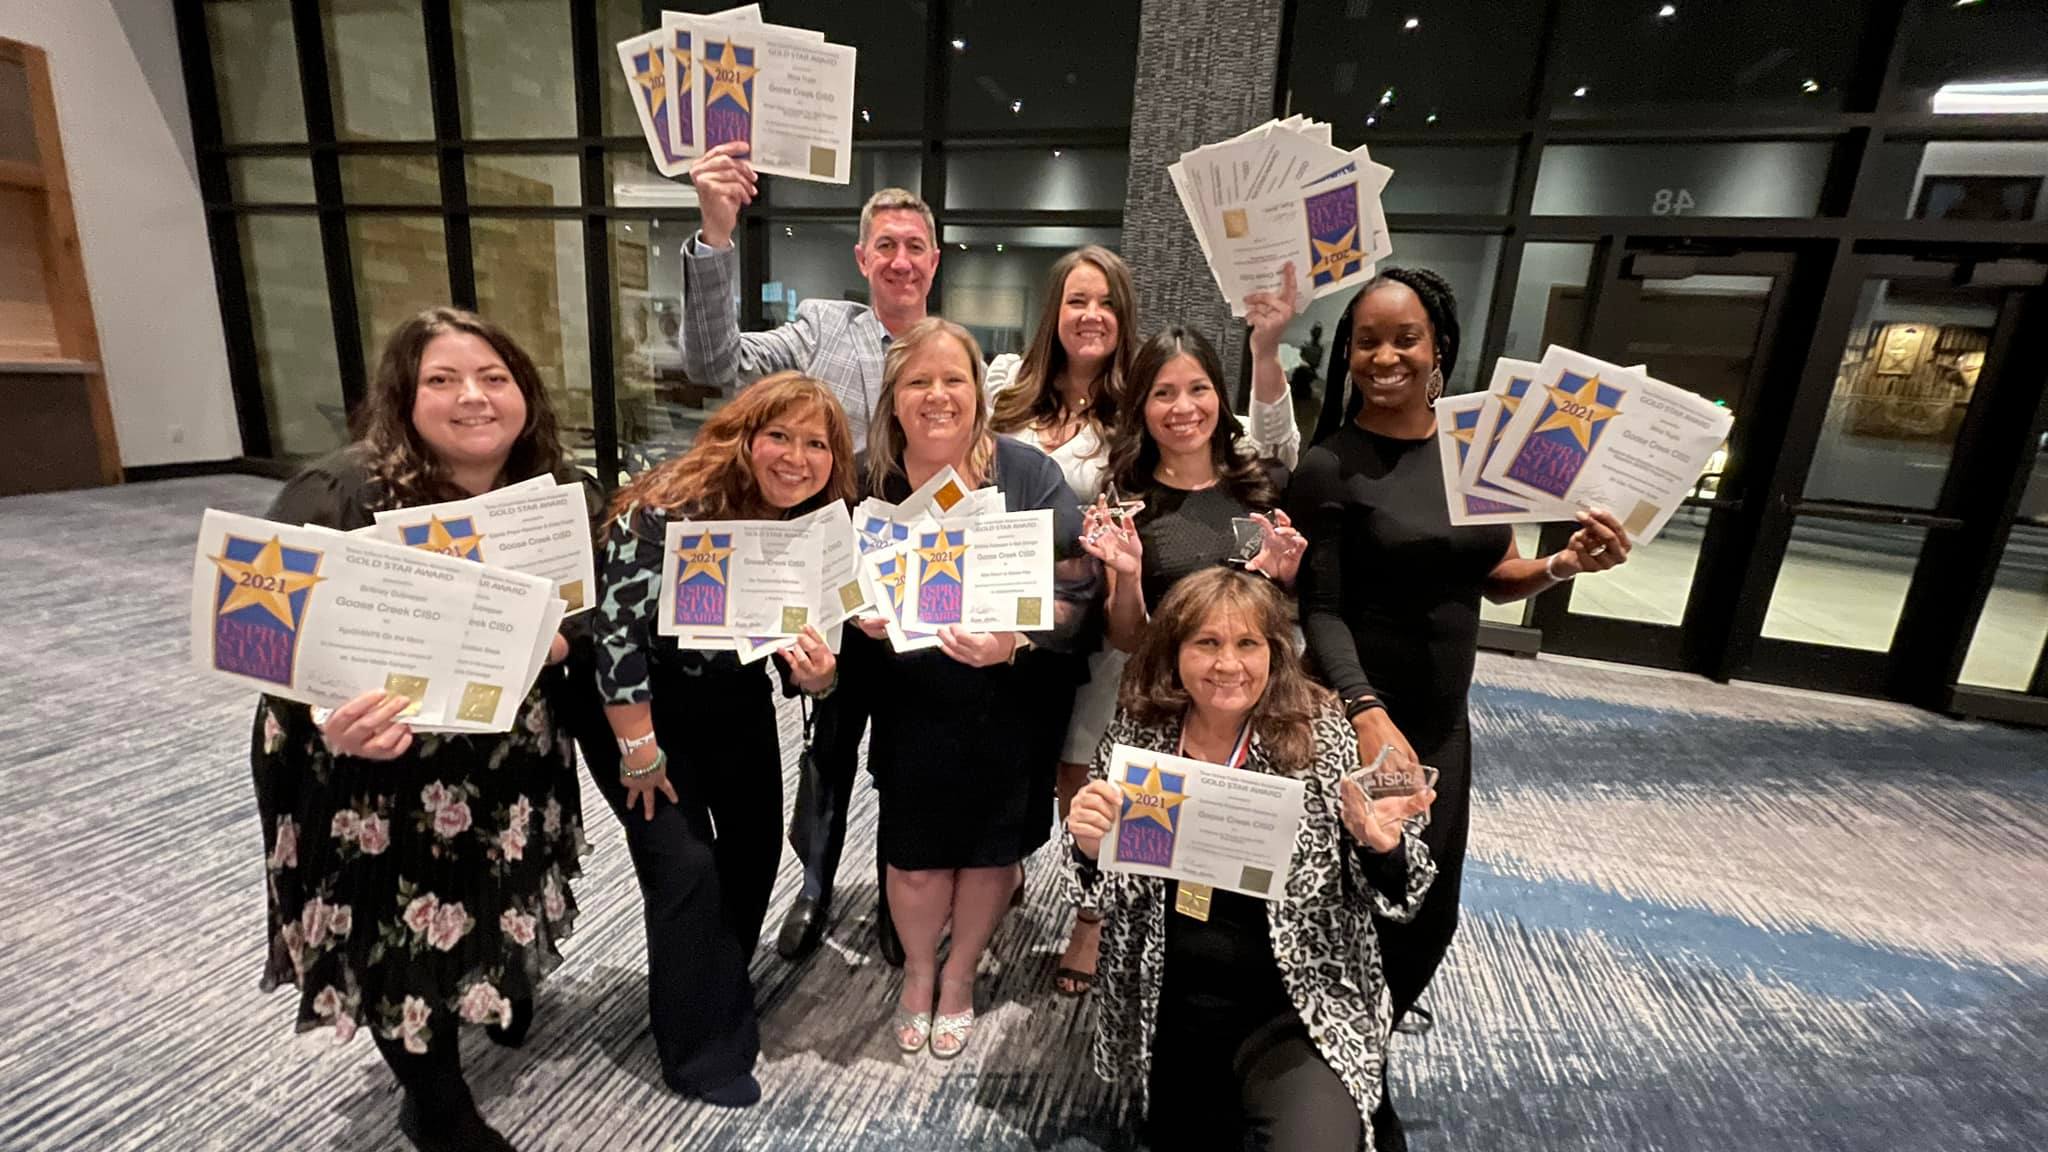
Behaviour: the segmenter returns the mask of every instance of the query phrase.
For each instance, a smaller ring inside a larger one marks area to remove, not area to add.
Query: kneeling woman
[[[1368,1116],[1381,1098],[1382,1056],[1391,1025],[1373,923],[1374,916],[1411,917],[1435,875],[1418,830],[1434,793],[1372,801],[1344,774],[1357,768],[1356,739],[1332,695],[1309,680],[1292,646],[1292,614],[1285,596],[1263,576],[1219,567],[1186,577],[1167,594],[1125,672],[1118,715],[1097,757],[1093,779],[1077,797],[1067,820],[1080,894],[1097,902],[1104,914],[1094,1058],[1098,1075],[1130,1084],[1146,1097],[1151,1145],[1155,1150],[1245,1148],[1347,1151],[1370,1146]],[[1176,882],[1097,869],[1101,841],[1118,819],[1122,792],[1104,777],[1113,743],[1305,780],[1305,810],[1284,895],[1271,903],[1219,890],[1206,906],[1182,900]]]
[[[690,451],[641,475],[616,495],[603,558],[605,592],[597,619],[599,687],[623,757],[617,779],[598,780],[624,825],[646,906],[651,1022],[666,1083],[680,1093],[729,1107],[752,1104],[760,1093],[751,1073],[758,1051],[758,1029],[747,967],[758,940],[780,852],[782,763],[766,664],[742,665],[734,653],[680,648],[674,638],[656,635],[666,524],[671,520],[774,519],[801,515],[853,493],[852,444],[845,415],[823,383],[788,372],[744,389],[704,425]],[[798,646],[780,654],[795,686],[813,695],[829,692],[836,675],[835,659],[817,632],[807,629]]]

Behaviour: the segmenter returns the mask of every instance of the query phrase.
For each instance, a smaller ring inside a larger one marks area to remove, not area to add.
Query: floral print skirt
[[[292,984],[299,988],[298,1031],[332,1026],[340,1042],[366,1024],[415,1052],[425,1052],[437,1031],[461,1023],[508,1023],[514,999],[531,997],[541,978],[561,961],[555,944],[571,932],[576,910],[570,888],[584,845],[574,753],[566,734],[557,734],[538,688],[523,703],[512,733],[487,736],[420,735],[403,758],[382,762],[329,754],[305,706],[265,697],[257,707],[251,765],[265,840],[270,935],[263,988]]]

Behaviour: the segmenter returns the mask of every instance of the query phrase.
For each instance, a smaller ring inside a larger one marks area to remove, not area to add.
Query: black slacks
[[[1216,1027],[1177,1017],[1173,1004],[1162,1002],[1150,1073],[1146,1140],[1153,1152],[1211,1152],[1237,1148],[1249,1152],[1355,1152],[1364,1131],[1358,1107],[1341,1079],[1314,1046],[1299,1020],[1290,1016],[1250,1032]]]
[[[759,1046],[758,1023],[747,967],[758,941],[781,848],[781,768],[770,680],[759,665],[741,669],[659,657],[650,661],[655,729],[679,803],[658,796],[653,819],[625,807],[627,795],[618,773],[619,756],[591,677],[578,676],[572,660],[557,715],[577,738],[596,784],[622,825],[643,898],[648,954],[650,1022],[666,1081],[679,1091],[694,1094],[719,1088],[753,1069]]]

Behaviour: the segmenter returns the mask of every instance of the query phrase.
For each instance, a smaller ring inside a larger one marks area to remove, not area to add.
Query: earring
[[[1431,375],[1426,385],[1426,402],[1428,407],[1433,410],[1436,406],[1443,393],[1444,381],[1440,368],[1433,366]]]

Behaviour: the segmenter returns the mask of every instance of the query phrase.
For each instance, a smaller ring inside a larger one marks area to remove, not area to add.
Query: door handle
[[[1810,515],[1856,522],[1937,529],[1958,529],[1965,525],[1961,518],[1887,507],[1828,501],[1795,500],[1788,496],[1780,496],[1781,508],[1794,515]]]

